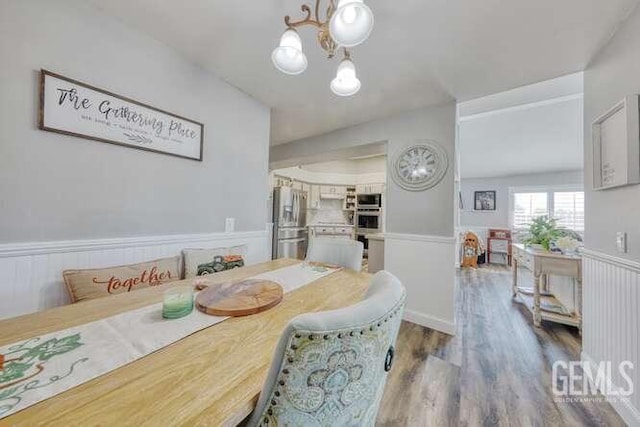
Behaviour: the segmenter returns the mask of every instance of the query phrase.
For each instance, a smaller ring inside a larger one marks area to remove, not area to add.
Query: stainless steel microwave
[[[357,209],[378,209],[382,207],[382,194],[378,193],[374,193],[370,194],[357,194]]]

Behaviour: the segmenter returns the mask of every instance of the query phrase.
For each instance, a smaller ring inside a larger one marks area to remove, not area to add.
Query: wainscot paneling
[[[626,384],[618,372],[619,363],[630,360],[635,366],[630,375],[634,385],[634,393],[627,402],[614,397],[611,403],[627,424],[640,427],[640,358],[640,345],[639,341],[640,331],[640,263],[585,249],[583,259],[583,360],[591,363],[612,362],[612,381],[614,390]]]
[[[385,233],[385,263],[384,268],[399,278],[405,286],[407,291],[407,303],[404,317],[407,321],[452,335],[455,333],[454,307],[456,291],[455,276],[455,245],[456,239],[452,237],[391,233]]]
[[[183,248],[210,248],[232,246],[245,244],[249,247],[246,259],[247,265],[270,260],[270,243],[268,231],[246,232],[181,235],[151,236],[128,238],[5,244],[0,244],[0,319],[26,314],[69,303],[68,297],[61,274],[64,269],[97,268],[141,262],[180,254]]]

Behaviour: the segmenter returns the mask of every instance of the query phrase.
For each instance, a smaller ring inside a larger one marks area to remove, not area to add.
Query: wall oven
[[[357,211],[356,218],[357,233],[377,233],[381,231],[382,221],[382,217],[379,209],[377,210],[361,210]]]
[[[357,209],[380,209],[382,206],[382,194],[378,193],[374,193],[370,194],[357,194]]]

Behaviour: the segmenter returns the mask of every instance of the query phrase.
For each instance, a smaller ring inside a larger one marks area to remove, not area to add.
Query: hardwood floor
[[[511,272],[505,267],[491,267],[474,270],[463,270],[458,273],[459,294],[457,304],[457,334],[453,337],[410,323],[403,322],[397,344],[396,358],[387,383],[377,422],[379,426],[560,426],[624,426],[623,422],[607,402],[570,403],[555,403],[550,380],[552,365],[555,360],[580,360],[581,342],[576,328],[545,322],[540,330],[533,327],[531,315],[522,305],[512,300],[510,286]]]

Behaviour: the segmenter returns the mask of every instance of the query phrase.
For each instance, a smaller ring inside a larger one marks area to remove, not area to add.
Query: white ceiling
[[[459,145],[461,178],[480,178],[561,171],[574,171],[583,169],[583,100],[582,96],[583,74],[580,73],[466,102],[459,105]]]
[[[300,30],[304,48],[309,60],[309,68],[301,76],[286,76],[274,69],[269,56],[284,29],[283,15],[301,16],[299,7],[305,0],[266,0],[256,1],[188,0],[179,2],[155,0],[89,0],[97,7],[177,49],[182,55],[206,68],[272,108],[272,144],[282,143],[352,125],[422,106],[437,104],[452,99],[467,100],[531,83],[582,70],[596,51],[605,43],[638,0],[407,0],[401,1],[367,0],[375,15],[375,27],[368,41],[352,51],[363,87],[359,94],[347,99],[335,97],[328,87],[339,61],[328,61],[315,41],[315,32],[310,28]]]

